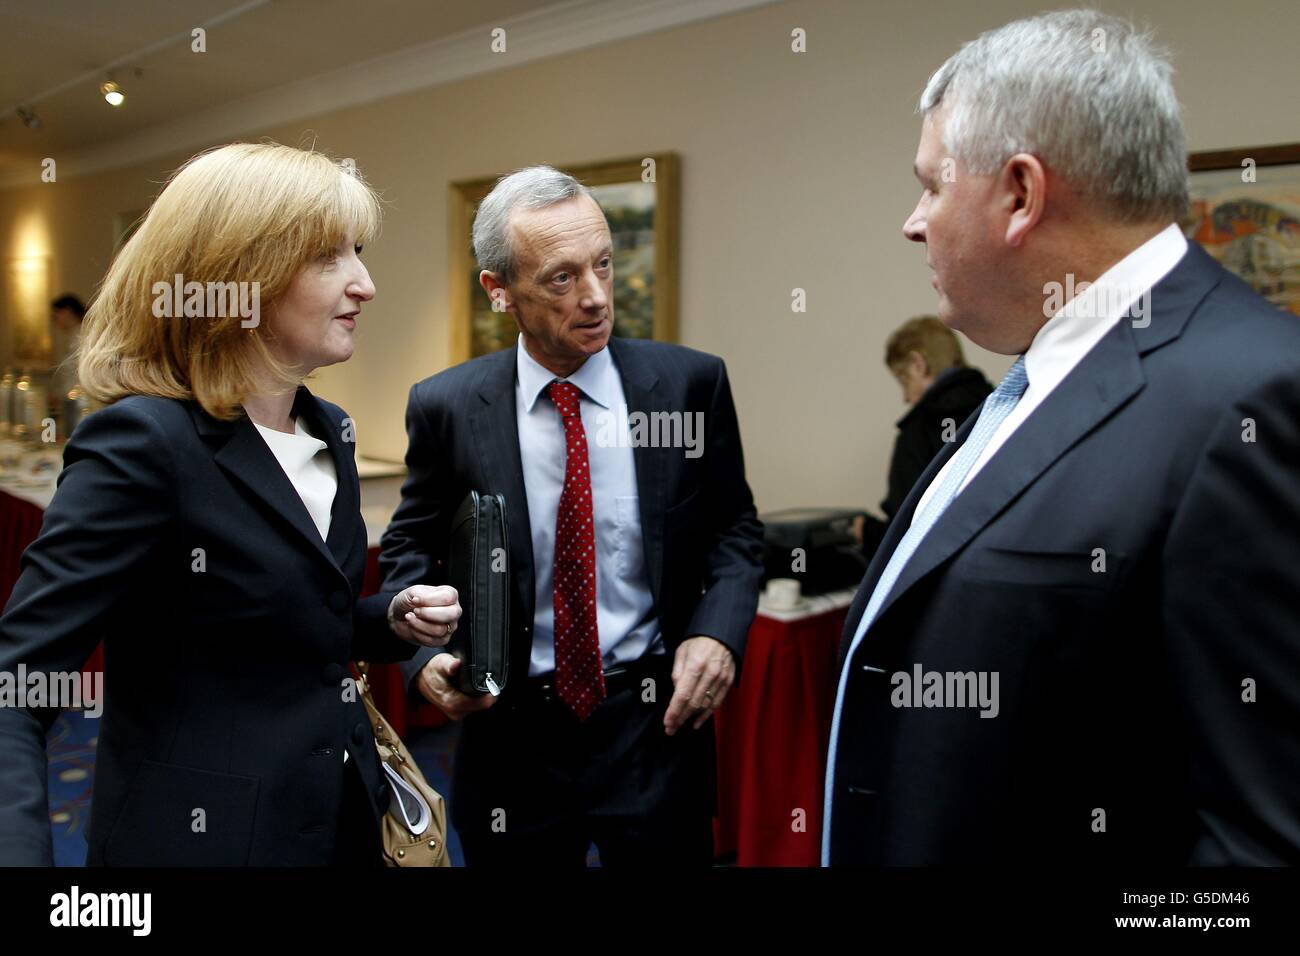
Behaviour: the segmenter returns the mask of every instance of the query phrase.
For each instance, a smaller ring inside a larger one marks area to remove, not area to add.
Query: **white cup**
[[[765,604],[770,608],[777,610],[792,610],[798,606],[801,594],[801,585],[799,581],[794,579],[778,579],[770,579],[766,584],[765,597]]]

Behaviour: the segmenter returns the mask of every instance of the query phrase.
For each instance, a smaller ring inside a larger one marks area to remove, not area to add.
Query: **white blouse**
[[[300,415],[295,424],[295,434],[292,435],[254,423],[268,446],[298,493],[323,539],[327,538],[331,520],[332,505],[337,491],[337,473],[327,444],[307,432]]]

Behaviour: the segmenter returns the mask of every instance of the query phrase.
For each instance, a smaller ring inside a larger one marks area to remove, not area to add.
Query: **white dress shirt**
[[[1188,244],[1177,224],[1171,224],[1110,268],[1091,285],[1073,297],[1042,326],[1024,355],[1028,386],[1016,406],[998,428],[958,488],[959,495],[1007,440],[1123,316],[1127,314],[1135,301],[1168,274],[1187,252]],[[913,513],[913,519],[920,514],[952,465],[953,457],[949,459],[927,488]]]
[[[604,447],[597,437],[610,434],[619,421],[627,431],[627,416],[618,414],[626,402],[622,381],[608,347],[591,356],[568,379],[561,379],[529,356],[521,334],[517,351],[516,408],[522,469],[530,524],[535,581],[534,633],[529,672],[531,677],[554,670],[554,545],[558,508],[565,477],[566,445],[563,422],[546,389],[553,380],[568,381],[580,390],[580,414],[587,439],[596,551],[596,599],[599,642],[605,668],[634,661],[646,653],[663,653],[663,644],[645,563],[634,455],[629,439]]]

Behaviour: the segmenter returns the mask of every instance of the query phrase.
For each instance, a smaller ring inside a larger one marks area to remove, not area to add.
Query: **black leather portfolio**
[[[459,507],[452,521],[448,564],[449,582],[457,591],[463,614],[447,646],[448,650],[462,661],[458,676],[460,691],[467,693],[501,693],[508,679],[510,575],[504,496],[470,491]]]

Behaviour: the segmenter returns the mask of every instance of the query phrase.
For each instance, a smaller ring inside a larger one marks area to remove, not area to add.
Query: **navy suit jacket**
[[[1149,326],[1123,320],[1108,333],[971,481],[921,543],[850,661],[843,659],[880,574],[910,523],[920,495],[974,427],[974,415],[919,479],[885,537],[847,617],[840,654],[848,673],[831,800],[830,862],[836,864],[1150,863],[1163,865],[1300,863],[1300,320],[1270,305],[1195,246],[1152,291]],[[982,719],[976,709],[894,706],[895,673],[997,672],[999,716]]]
[[[343,411],[299,388],[294,410],[329,447],[339,480],[326,542],[288,478],[250,420],[218,421],[193,402],[134,396],[93,413],[80,424],[68,443],[58,489],[0,622],[0,671],[77,671],[103,637],[106,698],[97,747],[88,857],[90,865],[324,865],[331,859],[344,781],[343,749],[347,747],[370,797],[375,821],[388,806],[387,792],[364,707],[343,683],[349,659],[401,660],[415,651],[386,625],[389,593],[360,600],[367,545],[349,424]],[[57,710],[0,708],[0,866],[52,863],[44,739]]]
[[[704,453],[688,459],[681,448],[633,447],[646,568],[666,649],[670,656],[687,636],[708,635],[730,647],[739,668],[749,628],[755,614],[762,571],[762,530],[746,480],[738,425],[724,363],[715,356],[672,344],[610,337],[609,345],[623,384],[629,412],[704,413]],[[452,514],[470,489],[505,495],[512,579],[510,679],[505,692],[528,677],[535,599],[532,542],[517,429],[515,391],[517,346],[452,367],[412,387],[407,412],[409,474],[400,505],[382,541],[381,565],[387,591],[424,581],[444,582],[448,527]],[[408,683],[435,652],[422,647],[404,667]]]

